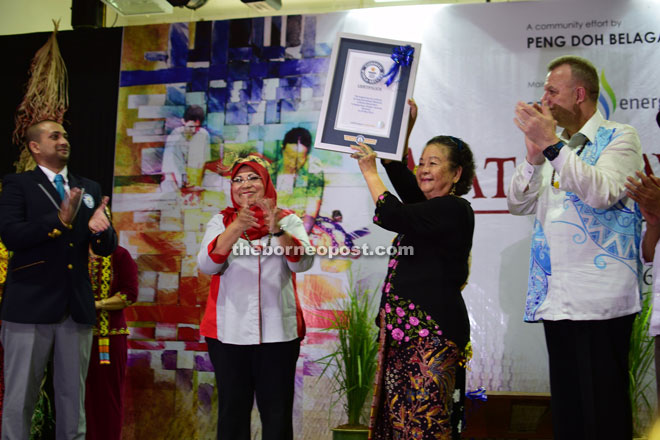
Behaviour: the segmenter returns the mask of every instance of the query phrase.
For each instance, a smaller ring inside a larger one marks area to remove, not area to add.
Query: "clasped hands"
[[[77,213],[83,194],[83,189],[76,187],[70,189],[69,194],[65,197],[60,206],[60,220],[67,225],[70,225],[73,221]],[[89,230],[94,234],[100,233],[108,229],[110,225],[110,221],[106,215],[105,210],[109,200],[109,196],[103,196],[101,203],[96,209],[88,223]]]
[[[540,106],[538,103],[529,104],[522,102],[518,102],[515,109],[515,117],[513,120],[517,127],[524,133],[527,152],[527,161],[534,165],[544,164],[545,158],[542,151],[549,146],[556,144],[559,140],[556,134],[557,123],[554,118],[545,100]]]
[[[270,233],[277,233],[280,229],[278,225],[279,220],[283,217],[283,213],[281,209],[277,207],[271,199],[258,199],[251,204],[248,203],[246,195],[243,201],[242,207],[239,209],[237,217],[235,221],[240,225],[242,231],[245,231],[253,227],[259,227],[259,223],[255,213],[249,208],[252,206],[257,206],[263,211],[265,224],[267,225]]]

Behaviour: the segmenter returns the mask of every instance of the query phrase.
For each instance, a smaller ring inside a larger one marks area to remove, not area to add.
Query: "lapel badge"
[[[84,193],[86,194],[83,194],[82,200],[86,207],[90,209],[92,209],[94,206],[94,199],[92,195],[88,193]]]

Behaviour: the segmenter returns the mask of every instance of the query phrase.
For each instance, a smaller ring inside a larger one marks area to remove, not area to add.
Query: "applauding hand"
[[[109,200],[109,196],[104,196],[100,205],[99,205],[90,219],[88,223],[88,227],[92,233],[97,234],[102,232],[106,230],[110,226],[110,222],[108,218],[105,213],[105,210]]]
[[[638,203],[641,213],[649,224],[654,226],[660,224],[660,179],[654,175],[648,176],[637,170],[636,175],[639,180],[628,176],[626,185],[628,196],[633,200]]]
[[[282,210],[274,204],[273,200],[269,199],[259,199],[256,203],[264,212],[264,217],[265,222],[268,227],[270,233],[276,233],[280,231],[280,228],[278,224],[282,217]]]
[[[65,197],[60,206],[60,219],[64,224],[70,225],[73,221],[77,213],[78,206],[79,206],[82,195],[82,189],[75,187],[70,189],[69,193]]]
[[[548,106],[545,102],[540,106],[537,104],[530,105],[523,102],[518,102],[515,111],[515,115],[514,122],[525,135],[528,152],[528,157],[530,154],[530,145],[535,147],[532,151],[532,156],[527,159],[533,159],[538,158],[538,153],[548,146],[556,144],[559,140],[556,134],[556,130],[557,124]]]
[[[258,227],[259,225],[258,221],[254,213],[250,208],[248,204],[248,194],[241,197],[243,202],[242,207],[238,212],[235,222],[240,228],[242,233],[253,227]]]

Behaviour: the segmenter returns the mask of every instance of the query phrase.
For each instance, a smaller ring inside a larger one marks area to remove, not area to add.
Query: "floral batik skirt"
[[[465,370],[462,354],[453,342],[442,336],[433,336],[422,338],[412,338],[399,344],[384,343],[385,338],[381,334],[381,352],[379,358],[379,368],[372,409],[372,416],[370,425],[370,440],[394,440],[459,439],[462,422],[465,396]]]

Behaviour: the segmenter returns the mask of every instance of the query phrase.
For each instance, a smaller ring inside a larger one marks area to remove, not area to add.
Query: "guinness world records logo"
[[[368,84],[377,84],[382,78],[385,72],[382,64],[376,61],[368,61],[361,67],[360,73],[362,80]]]

